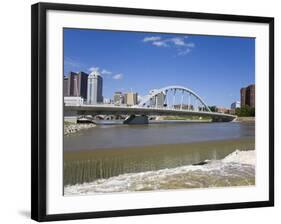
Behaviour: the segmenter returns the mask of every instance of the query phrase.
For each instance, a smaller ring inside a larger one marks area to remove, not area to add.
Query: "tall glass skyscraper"
[[[102,103],[103,101],[102,91],[103,85],[103,79],[98,71],[99,70],[94,70],[93,73],[92,71],[88,77],[87,97],[87,103],[89,104],[93,104]]]

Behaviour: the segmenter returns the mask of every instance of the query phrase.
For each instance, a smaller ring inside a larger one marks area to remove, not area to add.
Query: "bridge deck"
[[[108,115],[112,114],[117,115],[142,115],[153,116],[151,115],[158,116],[185,116],[189,115],[194,116],[209,116],[216,120],[233,121],[236,117],[235,115],[226,114],[213,112],[203,111],[196,111],[180,109],[166,108],[148,108],[136,107],[132,107],[101,105],[88,105],[72,106],[66,105],[64,107],[65,113],[77,113],[77,115],[97,115],[99,114]]]

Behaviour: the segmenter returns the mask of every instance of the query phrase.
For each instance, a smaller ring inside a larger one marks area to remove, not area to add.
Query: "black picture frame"
[[[37,221],[71,220],[78,219],[141,215],[185,212],[214,210],[248,208],[274,206],[274,18],[268,17],[262,17],[201,13],[177,11],[171,11],[144,9],[111,7],[65,4],[44,3],[32,4],[32,14],[31,21],[32,29],[31,33],[32,39],[31,57],[32,61],[31,70],[32,82],[31,97],[32,95],[31,116],[32,137],[31,170],[31,218]],[[236,203],[215,204],[190,206],[166,207],[138,209],[93,212],[62,214],[46,214],[46,151],[46,129],[47,125],[46,118],[46,112],[47,108],[46,101],[46,15],[47,10],[57,10],[81,12],[94,12],[129,15],[154,16],[181,18],[187,18],[224,21],[263,23],[269,25],[269,124],[269,200],[263,201]]]

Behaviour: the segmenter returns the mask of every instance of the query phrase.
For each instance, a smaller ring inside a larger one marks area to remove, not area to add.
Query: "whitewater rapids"
[[[246,151],[236,150],[221,160],[204,161],[203,165],[189,165],[166,169],[136,173],[128,173],[106,179],[101,179],[87,183],[72,185],[68,185],[64,187],[64,196],[77,195],[86,195],[102,193],[125,192],[144,191],[177,189],[196,188],[221,187],[234,186],[247,186],[255,184],[255,150],[250,150]]]

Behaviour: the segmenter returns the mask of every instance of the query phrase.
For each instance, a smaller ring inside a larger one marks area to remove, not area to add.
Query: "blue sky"
[[[178,34],[168,34],[137,32],[107,31],[98,30],[64,29],[64,75],[66,75],[71,71],[83,71],[89,73],[92,69],[99,68],[104,80],[103,91],[104,98],[112,98],[115,91],[132,91],[137,92],[142,96],[147,95],[149,90],[160,88],[171,85],[180,85],[191,89],[197,93],[209,105],[213,105],[229,107],[232,102],[240,99],[240,88],[246,86],[255,82],[255,39],[251,38],[247,38]]]

